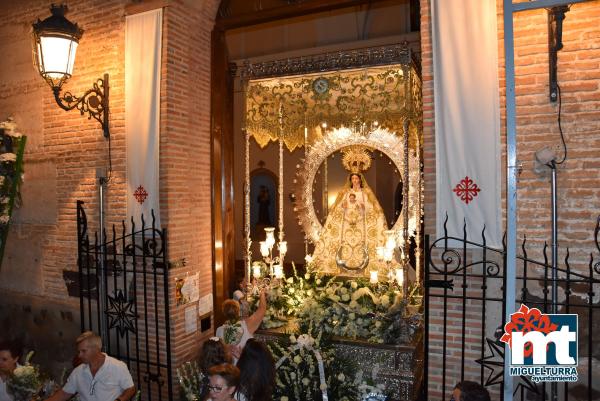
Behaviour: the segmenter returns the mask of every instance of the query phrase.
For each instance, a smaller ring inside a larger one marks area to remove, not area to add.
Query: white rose
[[[355,281],[352,281],[351,284],[351,288],[353,289],[357,289],[358,285]]]
[[[380,300],[382,306],[387,307],[389,305],[390,301],[389,296],[387,295],[383,295],[380,299]]]
[[[338,380],[340,381],[344,381],[345,379],[345,375],[343,373],[339,373],[337,377]]]
[[[298,355],[296,355],[293,359],[296,364],[298,364],[302,362],[302,358]]]
[[[341,298],[342,300],[342,301],[346,302],[349,301],[350,297],[348,294],[343,294]]]
[[[280,401],[288,401],[288,397],[286,396],[282,396],[280,399]]]
[[[306,377],[302,379],[302,383],[306,386],[308,386],[310,382],[308,378],[307,379]]]
[[[382,324],[381,321],[376,321],[375,326],[375,327],[379,328],[381,325]]]
[[[319,279],[317,279],[316,282],[317,285],[320,285],[321,284],[321,280]]]
[[[350,320],[354,320],[355,318],[355,313],[350,313],[348,316]]]
[[[296,337],[292,334],[290,337],[290,341],[293,343],[297,342],[296,341]]]
[[[354,300],[352,300],[349,305],[352,308],[356,308],[358,305],[358,303]]]
[[[304,277],[306,280],[310,279],[310,274],[308,273],[307,272],[304,276]]]

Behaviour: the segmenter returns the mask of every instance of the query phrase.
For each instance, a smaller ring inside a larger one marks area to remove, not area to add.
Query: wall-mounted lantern
[[[87,113],[88,117],[96,119],[102,125],[104,137],[109,138],[109,100],[108,73],[94,83],[92,88],[87,90],[80,98],[68,92],[61,96],[62,86],[72,75],[78,43],[83,34],[83,30],[77,25],[65,18],[68,9],[66,5],[51,5],[51,11],[52,15],[44,20],[33,23],[33,42],[34,62],[40,74],[51,87],[57,104],[66,111],[77,109],[83,115]]]

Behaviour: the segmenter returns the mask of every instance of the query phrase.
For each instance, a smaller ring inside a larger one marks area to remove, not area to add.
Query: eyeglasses
[[[219,392],[223,391],[224,387],[208,385],[208,387],[209,391],[218,392]]]

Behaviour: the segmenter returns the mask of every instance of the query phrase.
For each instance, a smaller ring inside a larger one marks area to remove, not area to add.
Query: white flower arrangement
[[[268,309],[262,324],[262,328],[273,328],[287,325],[290,319],[296,319],[304,330],[309,323],[314,327],[321,327],[326,334],[342,337],[364,340],[375,343],[398,342],[397,334],[400,326],[404,327],[409,323],[397,321],[411,319],[410,324],[420,325],[420,315],[413,319],[406,310],[406,303],[401,297],[397,288],[391,285],[382,284],[372,285],[365,279],[338,281],[336,277],[321,275],[309,271],[299,277],[294,271],[294,276],[275,282],[268,291]]]
[[[7,152],[8,153],[4,153],[0,154],[0,162],[15,162],[17,157],[16,154]]]
[[[206,379],[203,373],[199,369],[195,362],[187,362],[177,369],[177,377],[183,393],[187,401],[201,401],[200,398],[206,383]]]
[[[290,342],[287,347],[277,342],[270,343],[269,347],[277,360],[276,379],[276,385],[274,399],[282,401],[323,401],[325,394],[329,400],[344,401],[362,400],[366,395],[375,391],[382,393],[383,386],[373,386],[364,381],[362,371],[354,369],[353,362],[336,356],[328,341],[323,342],[321,330],[314,338],[310,333],[313,327],[309,327],[308,333],[304,333],[296,337],[293,333],[289,338]]]
[[[30,351],[26,358],[25,365],[17,367],[9,377],[7,383],[7,389],[15,401],[30,401],[34,396],[39,394],[43,386],[43,381],[38,367],[30,364],[30,359],[34,351]]]
[[[235,345],[240,343],[244,332],[240,321],[233,323],[225,323],[224,326],[224,339],[223,339],[226,344],[231,344]]]

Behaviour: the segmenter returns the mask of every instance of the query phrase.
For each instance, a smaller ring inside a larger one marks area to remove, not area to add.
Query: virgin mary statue
[[[387,225],[383,211],[375,195],[368,185],[362,173],[370,167],[371,158],[365,148],[353,148],[345,151],[342,161],[347,170],[351,171],[343,188],[338,194],[334,203],[329,212],[322,232],[316,244],[313,258],[317,270],[324,273],[347,276],[367,276],[370,269],[376,269],[380,267],[376,257],[376,247],[382,245],[385,240],[384,235]]]

